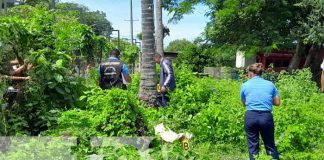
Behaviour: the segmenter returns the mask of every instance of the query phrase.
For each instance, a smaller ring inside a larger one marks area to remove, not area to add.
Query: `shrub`
[[[317,134],[324,132],[324,128],[319,126],[324,126],[324,97],[320,94],[316,85],[311,79],[312,75],[309,69],[295,71],[292,75],[288,75],[284,73],[279,76],[279,80],[277,84],[282,100],[282,105],[274,110],[274,114],[276,127],[276,134],[279,150],[279,151],[284,152],[312,152],[321,148],[317,147],[324,142],[324,138],[323,134]]]
[[[230,80],[215,80],[208,78],[197,79],[190,74],[186,74],[186,70],[176,72],[177,76],[177,84],[181,85],[171,94],[171,101],[168,108],[162,108],[158,110],[148,109],[144,109],[146,119],[149,119],[149,127],[152,131],[154,125],[162,123],[169,127],[176,132],[181,132],[188,131],[194,134],[194,138],[192,140],[196,146],[195,147],[207,142],[218,145],[222,144],[226,146],[232,145],[240,151],[247,154],[246,137],[244,131],[244,115],[245,109],[241,104],[239,97],[239,92],[242,82]],[[276,84],[283,104],[279,107],[274,107],[273,113],[275,122],[275,138],[279,151],[284,159],[294,159],[294,153],[300,159],[315,159],[320,157],[320,152],[323,148],[324,138],[323,134],[318,134],[324,132],[324,118],[324,107],[323,109],[324,99],[323,95],[319,93],[315,83],[311,79],[311,74],[309,69],[295,71],[292,75],[285,73],[281,73]],[[188,153],[184,157],[196,157],[196,154]],[[259,160],[268,157],[261,154]],[[181,150],[173,152],[181,154]],[[186,78],[178,77],[182,75]]]
[[[134,95],[128,91],[119,89],[103,90],[97,87],[95,87],[90,90],[85,92],[84,96],[80,97],[81,101],[86,103],[85,108],[71,110],[63,112],[58,120],[58,125],[53,129],[43,133],[45,135],[57,136],[58,135],[65,135],[74,136],[79,138],[79,145],[73,148],[73,153],[81,159],[92,153],[98,153],[100,148],[91,146],[89,137],[100,136],[104,137],[109,136],[117,136],[121,137],[129,136],[144,135],[146,128],[146,122],[144,121],[141,109],[139,108],[139,104]],[[126,155],[135,151],[124,152],[121,150],[120,152]]]

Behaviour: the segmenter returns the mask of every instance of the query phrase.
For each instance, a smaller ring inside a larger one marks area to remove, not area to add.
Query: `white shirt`
[[[322,70],[324,70],[324,58],[323,61],[321,65]]]

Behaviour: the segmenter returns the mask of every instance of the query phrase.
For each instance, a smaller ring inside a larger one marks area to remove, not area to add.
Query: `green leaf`
[[[57,82],[62,83],[63,81],[63,76],[59,74],[55,74],[54,77]]]
[[[85,99],[86,98],[88,97],[86,96],[82,96],[78,99],[81,101]]]
[[[58,68],[63,68],[63,61],[64,60],[60,59],[56,61],[55,66]]]
[[[72,92],[71,91],[69,88],[65,87],[65,91],[68,93]]]
[[[36,61],[38,65],[39,64],[46,64],[46,59],[43,55],[39,57],[38,57]]]
[[[50,89],[51,89],[55,88],[57,84],[53,82],[48,82],[47,84]]]
[[[66,93],[62,88],[56,87],[55,90],[62,95],[66,94]]]

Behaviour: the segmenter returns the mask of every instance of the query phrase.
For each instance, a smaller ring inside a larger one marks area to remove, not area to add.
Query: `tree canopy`
[[[240,1],[234,0],[165,0],[165,7],[169,12],[173,16],[171,20],[176,21],[180,20],[184,14],[192,13],[198,4],[202,4],[208,6],[209,10],[206,14],[210,19],[210,22],[206,25],[205,34],[206,40],[216,45],[235,45],[239,49],[254,52],[263,50],[264,51],[268,51],[274,48],[283,48],[292,47],[294,41],[300,39],[305,43],[316,44],[323,43],[323,10],[324,2],[320,0],[280,0],[276,1],[270,0],[244,0]]]
[[[113,28],[111,22],[106,19],[106,15],[104,12],[100,11],[89,11],[89,9],[85,6],[79,5],[81,4],[71,3],[59,3],[57,6],[58,12],[62,11],[63,12],[73,12],[77,14],[81,23],[89,25],[92,28],[96,35],[103,35],[107,36],[111,35]]]
[[[180,52],[184,50],[188,45],[192,44],[193,43],[185,39],[176,39],[178,40],[171,41],[167,47],[166,50],[167,51]]]

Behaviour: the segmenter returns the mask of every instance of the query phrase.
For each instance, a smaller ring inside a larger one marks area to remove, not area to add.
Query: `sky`
[[[112,23],[113,28],[119,30],[122,38],[130,38],[130,21],[126,21],[130,19],[130,0],[60,0],[60,2],[72,2],[81,4],[88,7],[92,12],[97,10],[105,12],[108,20]],[[170,30],[170,36],[165,37],[164,42],[164,48],[172,41],[178,39],[186,39],[192,41],[202,33],[207,22],[208,22],[208,18],[203,15],[206,13],[207,8],[203,6],[198,6],[193,14],[185,15],[184,18],[175,24],[171,23],[167,23],[169,19],[167,11],[163,11],[163,22]],[[136,38],[136,35],[141,32],[141,0],[133,0],[133,20],[134,18],[133,26],[134,38]],[[117,37],[117,32],[113,32],[112,37]]]

